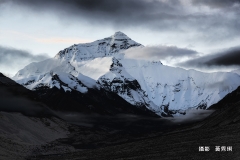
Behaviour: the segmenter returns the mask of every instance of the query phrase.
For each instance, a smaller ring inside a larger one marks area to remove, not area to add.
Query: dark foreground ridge
[[[27,116],[43,117],[47,117],[56,116],[47,106],[38,99],[36,94],[33,92],[18,84],[14,81],[0,73],[0,111],[11,112],[18,112],[23,114]]]

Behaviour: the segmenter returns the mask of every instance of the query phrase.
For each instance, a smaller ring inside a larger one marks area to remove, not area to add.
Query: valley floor
[[[70,159],[142,159],[182,159],[184,160],[189,159],[227,159],[236,160],[240,158],[240,102],[223,107],[221,107],[208,117],[202,121],[190,124],[186,124],[180,127],[174,125],[170,126],[163,125],[161,129],[150,133],[151,128],[149,128],[149,133],[146,133],[134,138],[133,134],[121,134],[120,132],[116,132],[117,134],[110,136],[106,136],[105,139],[101,139],[102,143],[110,143],[107,145],[103,145],[100,147],[85,149],[70,153],[63,154],[49,155],[33,157],[29,157],[29,159],[45,159],[52,160],[59,159],[57,160]],[[232,151],[215,151],[216,146],[225,147],[229,146],[232,147]],[[199,151],[199,147],[204,146],[210,147],[210,151]],[[141,123],[135,123],[132,128],[138,124],[141,124],[141,129],[144,125]],[[99,136],[98,132],[95,132],[95,136]],[[117,143],[113,143],[117,140],[122,140]],[[116,139],[111,138],[117,135]],[[148,124],[154,124],[154,120],[152,122]],[[157,122],[159,124],[165,124]],[[164,130],[166,132],[160,132]]]
[[[163,135],[159,135],[134,142],[111,146],[99,149],[82,151],[77,152],[68,154],[63,154],[44,156],[40,156],[35,159],[59,159],[57,160],[66,159],[162,159],[203,159],[239,159],[240,155],[240,123],[216,128],[212,128],[189,130],[176,132]],[[221,151],[219,152],[215,151],[215,146],[232,146],[232,151]],[[210,152],[199,152],[199,146],[210,146]]]

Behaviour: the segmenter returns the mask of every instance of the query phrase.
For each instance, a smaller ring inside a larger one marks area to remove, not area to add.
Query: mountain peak
[[[130,39],[127,35],[120,31],[117,31],[117,33],[116,31],[112,37],[116,39]]]
[[[136,42],[131,39],[125,34],[123,32],[117,31],[119,32],[116,32],[110,37],[94,41],[94,42],[82,44],[73,45],[60,51],[55,57],[57,59],[64,59],[70,61],[80,61],[92,59],[100,57],[112,56],[113,55],[119,53],[132,47],[136,47],[141,46],[141,44]]]

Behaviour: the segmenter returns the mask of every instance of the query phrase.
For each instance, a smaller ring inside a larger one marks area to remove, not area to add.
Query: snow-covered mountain
[[[140,44],[132,40],[122,32],[117,32],[112,36],[90,43],[74,45],[59,52],[54,58],[36,63],[31,63],[19,71],[13,78],[17,82],[32,90],[57,87],[58,89],[62,89],[66,92],[70,92],[74,90],[87,95],[89,89],[103,89],[117,94],[131,104],[137,107],[144,106],[159,115],[164,116],[168,116],[180,114],[184,114],[187,109],[192,108],[207,108],[216,103],[229,93],[236,89],[240,84],[240,75],[233,73],[226,73],[222,72],[210,73],[205,73],[193,70],[187,70],[164,65],[159,61],[151,61],[135,59],[131,59],[124,57],[124,51],[133,47],[145,47]]]

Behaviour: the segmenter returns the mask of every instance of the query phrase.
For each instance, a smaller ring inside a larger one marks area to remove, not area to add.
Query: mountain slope
[[[140,83],[141,89],[145,91],[148,96],[149,100],[159,107],[153,110],[163,110],[166,106],[168,110],[175,111],[186,110],[190,108],[201,108],[205,109],[216,103],[225,96],[229,93],[236,89],[240,84],[240,76],[236,74],[220,72],[210,73],[205,73],[193,70],[187,70],[163,65],[157,61],[150,62],[142,60],[142,61],[130,59],[121,59],[120,62],[128,73]]]
[[[57,146],[52,145],[52,149],[48,150],[44,149],[49,143],[58,139],[62,138],[66,138],[70,132],[68,128],[70,125],[65,122],[64,121],[54,117],[31,117],[23,115],[20,113],[9,113],[0,111],[0,139],[1,143],[0,148],[0,159],[26,159],[27,156],[32,156],[35,152],[44,154],[48,153],[52,154],[60,152],[73,151],[74,149],[73,147]]]
[[[0,73],[0,111],[11,112],[19,112],[23,114],[28,116],[43,117],[50,117],[55,115],[47,106],[38,99],[36,93],[25,88],[9,78]]]
[[[18,83],[32,90],[42,90],[46,89],[57,88],[66,92],[71,92],[76,91],[86,95],[92,89],[96,89],[116,94],[132,105],[136,106],[143,106],[161,116],[169,116],[181,114],[185,114],[186,110],[193,108],[200,108],[205,109],[216,103],[229,93],[236,89],[240,84],[240,76],[234,73],[226,73],[222,72],[210,73],[205,73],[192,70],[186,70],[179,68],[172,67],[164,65],[159,61],[151,61],[135,59],[129,59],[124,56],[124,51],[133,47],[145,47],[140,44],[132,40],[121,32],[117,32],[112,36],[90,43],[74,45],[59,52],[54,58],[39,62],[30,64],[18,72],[13,78]]]
[[[38,96],[33,92],[18,84],[14,81],[0,73],[0,139],[1,143],[0,148],[0,159],[26,159],[26,156],[32,155],[34,150],[39,150],[37,151],[43,153],[43,146],[50,142],[60,138],[66,138],[69,133],[68,128],[70,125],[55,116],[57,115],[36,97]],[[46,152],[53,153],[57,151],[63,151],[67,149],[63,146],[59,147],[55,145],[53,150]]]

